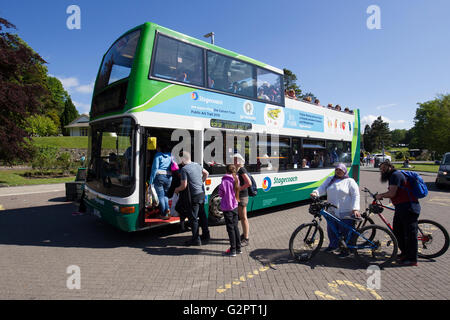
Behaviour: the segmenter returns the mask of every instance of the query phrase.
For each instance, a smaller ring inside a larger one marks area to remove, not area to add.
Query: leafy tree
[[[375,150],[380,150],[384,147],[385,149],[391,145],[391,134],[389,128],[389,124],[381,119],[380,115],[372,124],[370,127],[367,124],[364,131],[364,139],[365,147],[367,151],[371,152]]]
[[[284,79],[283,77],[284,84],[284,88],[287,90],[293,89],[295,92],[296,97],[300,98],[302,93],[302,91],[296,82],[297,82],[297,76],[291,71],[285,68],[283,69],[284,73]]]
[[[392,131],[391,130],[392,143],[393,145],[404,144],[405,144],[405,142],[407,131],[406,129],[396,129]]]
[[[52,119],[44,115],[35,115],[28,117],[25,121],[25,128],[27,132],[33,136],[39,136],[39,137],[56,135],[58,132],[58,128]]]
[[[436,99],[422,103],[418,103],[419,108],[416,109],[415,123],[414,128],[417,139],[416,143],[416,147],[423,148],[430,150],[435,151],[440,155],[450,150],[450,94],[445,95],[439,95]]]
[[[78,117],[79,117],[79,114],[70,97],[68,97],[65,102],[63,112],[61,116],[61,128],[64,135],[69,135],[68,130],[63,127],[67,125],[70,123]]]
[[[365,150],[369,152],[371,152],[374,150],[374,146],[373,142],[371,138],[371,128],[369,124],[366,124],[363,135],[364,147]]]
[[[0,18],[0,134],[0,159],[7,163],[11,163],[16,159],[28,160],[31,156],[31,151],[29,147],[30,135],[24,128],[24,123],[25,119],[32,115],[37,113],[42,109],[43,103],[48,98],[49,94],[46,84],[46,76],[47,70],[44,65],[46,62],[23,41],[19,36],[4,31],[4,29],[17,28],[6,19]]]
[[[50,97],[45,107],[46,107],[45,113],[47,113],[47,110],[56,110],[57,114],[61,116],[64,110],[65,102],[69,97],[69,95],[58,78],[53,77],[49,76],[47,78],[47,86],[50,93]]]

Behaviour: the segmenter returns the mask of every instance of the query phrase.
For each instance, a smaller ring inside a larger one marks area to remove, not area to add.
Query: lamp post
[[[211,44],[213,44],[214,46],[215,42],[215,37],[214,39],[215,34],[214,32],[210,32],[210,33],[204,35],[205,38],[211,38]]]

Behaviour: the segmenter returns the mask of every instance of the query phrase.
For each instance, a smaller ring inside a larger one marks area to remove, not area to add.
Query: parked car
[[[374,167],[378,167],[380,163],[381,163],[386,160],[392,161],[391,160],[391,156],[385,154],[383,157],[383,154],[374,154],[373,157],[375,161],[374,165],[376,166]]]
[[[439,168],[435,183],[438,188],[440,188],[444,186],[449,186],[450,184],[450,152],[448,152],[444,154],[444,155]]]

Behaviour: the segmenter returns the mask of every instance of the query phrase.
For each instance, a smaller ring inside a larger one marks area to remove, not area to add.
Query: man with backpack
[[[388,159],[381,163],[379,168],[381,175],[381,181],[389,184],[387,192],[375,195],[378,201],[384,198],[390,198],[395,207],[395,212],[393,222],[393,231],[398,241],[399,248],[401,252],[398,256],[401,265],[408,266],[416,266],[417,262],[418,242],[417,243],[418,227],[417,222],[420,211],[420,205],[418,199],[421,195],[416,192],[416,185],[417,181],[409,178],[406,173],[396,170]]]

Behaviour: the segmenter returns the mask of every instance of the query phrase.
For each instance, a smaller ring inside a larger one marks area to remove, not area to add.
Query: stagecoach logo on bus
[[[299,181],[297,176],[292,176],[290,177],[282,177],[284,178],[274,177],[273,180],[273,185],[278,184],[282,185],[286,183],[291,183]],[[262,186],[263,191],[267,192],[271,189],[272,185],[272,181],[270,177],[266,177],[263,179]]]
[[[207,98],[198,94],[197,92],[192,92],[191,96],[193,100],[194,100],[203,102],[207,104],[213,103],[212,104],[222,105],[224,104],[223,100],[222,100]]]
[[[263,179],[262,186],[262,190],[266,192],[270,190],[272,185],[270,177],[266,177]]]

